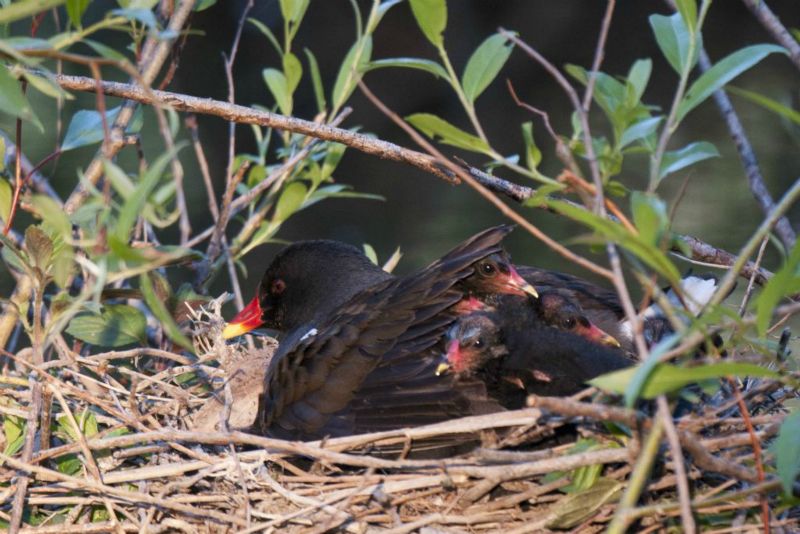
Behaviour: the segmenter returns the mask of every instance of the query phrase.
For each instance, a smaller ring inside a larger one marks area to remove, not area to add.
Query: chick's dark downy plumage
[[[463,297],[458,285],[473,275],[477,261],[500,251],[500,241],[512,228],[504,226],[481,232],[427,267],[408,276],[393,277],[370,263],[358,249],[333,242],[311,242],[292,245],[279,254],[268,269],[255,300],[233,320],[228,333],[237,334],[262,324],[288,330],[266,373],[266,390],[259,408],[260,431],[278,437],[304,440],[424,424],[470,414],[494,412],[503,408],[486,396],[484,385],[477,381],[459,381],[434,376],[439,352],[433,349],[456,315],[450,308]],[[522,292],[518,281],[501,274],[494,287],[511,292]]]
[[[590,342],[580,336],[548,327],[521,327],[518,323],[505,321],[497,312],[479,312],[459,318],[447,333],[446,367],[457,377],[465,379],[478,379],[486,385],[488,394],[507,408],[518,408],[524,406],[526,395],[531,394],[560,396],[573,394],[585,387],[586,382],[604,373],[630,366],[632,362],[621,351]]]

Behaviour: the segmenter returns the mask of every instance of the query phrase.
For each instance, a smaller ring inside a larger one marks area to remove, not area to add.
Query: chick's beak
[[[234,317],[225,327],[222,333],[223,339],[228,339],[242,335],[262,325],[263,324],[262,315],[263,311],[260,304],[257,296]]]
[[[448,343],[446,355],[444,357],[444,361],[438,365],[435,372],[436,376],[440,376],[451,370],[454,364],[456,364],[460,361],[461,357],[460,343],[456,338]]]
[[[586,330],[586,337],[595,342],[605,345],[619,348],[621,345],[618,340],[595,325],[591,324]]]
[[[513,266],[510,266],[507,283],[514,289],[518,291],[522,294],[526,294],[534,298],[538,298],[538,293],[532,284],[526,281],[516,270]]]

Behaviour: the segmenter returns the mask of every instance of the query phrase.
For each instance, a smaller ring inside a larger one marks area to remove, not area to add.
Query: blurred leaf
[[[757,313],[756,318],[757,329],[760,336],[765,336],[771,320],[773,311],[783,297],[800,293],[800,239],[795,245],[783,265],[767,283],[755,301]]]
[[[217,3],[217,0],[198,0],[194,8],[194,12],[200,12],[205,10],[213,6]]]
[[[597,512],[600,507],[618,498],[624,486],[621,482],[607,478],[600,478],[591,488],[575,493],[570,494],[558,501],[550,510],[550,518],[546,524],[548,529],[570,529],[584,522]]]
[[[327,180],[331,177],[333,173],[338,166],[348,146],[338,143],[329,143],[327,146],[327,151],[323,162],[320,171],[319,181],[314,183],[314,187],[318,186],[320,182]]]
[[[123,62],[127,61],[127,57],[123,54],[112,48],[100,42],[88,39],[84,39],[80,42],[90,47],[102,57],[110,60]]]
[[[58,236],[64,238],[68,238],[72,233],[72,225],[67,215],[60,204],[55,200],[48,196],[44,195],[32,195],[30,200],[34,213],[43,220],[42,227],[53,237]]]
[[[67,454],[58,457],[55,461],[57,470],[64,474],[71,475],[75,475],[83,468],[83,464],[76,454]]]
[[[652,69],[652,60],[648,58],[649,59],[641,59],[634,62],[630,69],[627,77],[627,81],[634,90],[633,96],[636,102],[640,101],[649,81]]]
[[[274,34],[267,26],[260,21],[256,19],[252,18],[248,18],[248,23],[249,22],[255,26],[266,36],[268,40],[279,55],[283,55],[283,51],[282,48]]]
[[[676,267],[669,259],[664,252],[641,237],[633,234],[620,224],[598,216],[580,208],[561,201],[551,200],[546,204],[556,211],[591,228],[610,240],[618,244],[635,255],[646,264],[668,279],[672,283],[677,284],[680,278],[680,274]]]
[[[465,96],[472,104],[496,77],[510,56],[513,46],[506,37],[500,34],[496,34],[486,39],[475,51],[467,62],[462,78],[462,84]]]
[[[21,449],[24,442],[24,431],[26,423],[24,419],[20,417],[8,414],[4,414],[3,421],[3,428],[5,445],[4,454],[10,456],[15,454]]]
[[[696,46],[694,57],[689,58],[691,38],[691,33],[686,26],[680,13],[676,13],[670,16],[658,15],[651,15],[649,21],[660,49],[667,60],[680,77],[685,69],[693,67],[697,59]]]
[[[125,202],[119,214],[118,218],[114,231],[114,235],[122,242],[126,243],[130,238],[130,234],[147,201],[148,197],[162,176],[168,163],[180,147],[176,148],[158,157],[152,165],[143,173],[135,190]]]
[[[27,99],[21,90],[19,81],[15,78],[4,64],[0,62],[0,111],[7,113],[14,117],[30,122],[43,132],[44,128],[38,118],[33,111]]]
[[[659,395],[674,392],[687,385],[701,381],[728,376],[746,377],[745,376],[779,379],[780,375],[775,371],[750,363],[727,362],[723,363],[709,364],[693,367],[681,367],[664,363],[656,364],[644,383],[639,394],[640,398],[653,399]],[[603,375],[588,382],[592,385],[609,392],[619,394],[625,393],[627,387],[642,364]]]
[[[412,11],[418,25],[426,37],[435,47],[440,48],[443,46],[443,33],[447,24],[447,6],[445,0],[409,0]]]
[[[146,343],[146,320],[142,312],[132,306],[120,304],[109,304],[102,307],[101,314],[85,313],[80,313],[71,320],[66,330],[67,333],[80,340],[93,345],[104,347],[118,347],[135,343]]]
[[[533,134],[533,124],[529,121],[521,125],[523,138],[525,145],[526,166],[531,170],[536,170],[542,158],[542,154],[540,150],[537,146]]]
[[[661,243],[661,239],[669,224],[667,209],[666,203],[656,195],[643,193],[638,191],[634,191],[631,196],[631,206],[634,223],[642,239],[651,244],[658,247]]]
[[[0,178],[0,218],[4,223],[7,221],[10,214],[13,196],[13,189],[7,180]]]
[[[444,68],[437,62],[430,60],[418,58],[413,58],[402,57],[398,58],[389,58],[372,61],[369,65],[369,70],[391,67],[404,68],[408,68],[420,70],[427,72],[438,78],[448,79],[449,76]]]
[[[30,265],[30,260],[25,252],[25,251],[19,249],[14,242],[7,236],[0,232],[0,242],[3,246],[0,249],[0,253],[6,265],[11,267],[15,270],[33,275]]]
[[[154,13],[148,8],[137,8],[116,9],[111,11],[111,14],[122,17],[130,21],[138,22],[144,25],[152,32],[157,32],[159,29],[158,23]]]
[[[78,28],[82,28],[81,19],[91,0],[66,0],[66,10],[69,18],[74,27]]]
[[[53,253],[53,243],[49,236],[38,226],[32,225],[25,230],[25,247],[34,263],[34,264],[42,273],[46,273],[48,267]]]
[[[194,350],[190,339],[183,334],[168,310],[165,303],[161,300],[156,292],[151,279],[151,273],[145,273],[140,276],[140,287],[145,301],[148,307],[160,323],[166,335],[175,343],[190,351]]]
[[[446,121],[434,115],[426,113],[417,113],[407,117],[406,120],[430,138],[440,138],[443,143],[470,151],[486,154],[490,154],[490,147],[480,138],[465,132]]]
[[[6,24],[35,15],[39,13],[53,8],[63,4],[66,0],[20,0],[0,9],[0,24]]]
[[[623,133],[619,142],[619,148],[621,149],[632,143],[649,135],[655,132],[663,118],[660,116],[643,119],[629,126]]]
[[[398,246],[388,260],[383,264],[382,268],[385,272],[392,273],[396,267],[402,257],[402,253],[400,247]]]
[[[292,95],[290,94],[287,80],[283,73],[273,68],[268,68],[263,70],[263,77],[282,114],[286,115],[290,115],[292,110]]]
[[[276,204],[273,220],[277,222],[282,222],[287,219],[300,208],[304,201],[308,192],[307,187],[302,182],[294,181],[285,186]]]
[[[689,88],[677,111],[676,122],[680,122],[688,113],[705,100],[715,91],[721,88],[727,83],[762,60],[766,56],[776,52],[788,54],[784,48],[776,45],[766,44],[754,45],[739,50],[727,56],[715,64],[698,78]]]
[[[675,0],[676,7],[685,25],[690,32],[694,32],[697,24],[697,9],[696,0]]]
[[[52,98],[59,99],[65,98],[71,100],[75,98],[70,94],[61,89],[50,73],[46,72],[40,72],[37,74],[30,72],[25,72],[23,75],[25,79],[30,85],[43,94]]]
[[[302,71],[303,73],[302,65],[297,57],[291,53],[283,55],[283,68],[289,94],[293,94],[297,87],[302,77]]]
[[[331,99],[335,108],[339,108],[350,96],[355,88],[363,73],[368,67],[370,62],[372,50],[372,37],[366,34],[362,39],[356,41],[348,52],[340,67],[334,86]]]
[[[778,437],[772,448],[776,457],[776,468],[784,490],[787,495],[792,495],[795,481],[800,473],[800,438],[800,411],[796,410],[786,417],[781,425]]]
[[[662,159],[658,178],[662,179],[668,175],[686,167],[694,163],[707,159],[721,156],[714,145],[708,142],[703,141],[692,143],[678,150],[666,152]]]
[[[725,89],[728,92],[747,99],[756,104],[800,126],[800,112],[758,93],[730,86]]]
[[[288,22],[297,23],[301,20],[309,4],[309,0],[280,0],[280,7],[283,18]]]
[[[364,243],[363,248],[365,256],[375,265],[378,265],[378,260],[377,255],[374,249],[370,244]]]
[[[314,55],[308,48],[303,48],[306,55],[309,66],[318,111],[321,112],[326,109],[326,104],[325,93],[317,61]]]
[[[85,146],[102,142],[104,138],[104,133],[102,123],[102,117],[98,111],[90,110],[79,110],[72,117],[69,124],[63,141],[60,148],[62,152]],[[116,119],[121,107],[116,107],[106,111],[106,122],[110,130]]]

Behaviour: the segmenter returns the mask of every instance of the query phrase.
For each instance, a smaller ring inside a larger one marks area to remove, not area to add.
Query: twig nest
[[[188,423],[188,428],[192,430],[207,431],[247,430],[254,424],[257,413],[259,399],[264,390],[266,370],[279,343],[273,338],[257,338],[258,347],[251,349],[245,344],[238,341],[229,344],[222,336],[225,322],[220,313],[222,304],[229,298],[229,294],[224,294],[196,310],[192,310],[193,322],[193,341],[198,355],[202,361],[216,360],[220,365],[220,374],[212,381],[212,390],[204,405],[192,415]]]

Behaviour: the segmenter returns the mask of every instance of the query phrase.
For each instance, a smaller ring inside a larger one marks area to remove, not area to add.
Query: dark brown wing
[[[305,331],[295,331],[283,342],[267,373],[267,388],[260,407],[260,427],[265,433],[289,439],[314,439],[365,431],[375,428],[401,428],[408,421],[418,421],[416,415],[404,418],[397,415],[410,405],[433,411],[435,421],[471,413],[463,398],[446,404],[437,417],[435,404],[451,394],[445,380],[435,381],[433,358],[421,361],[419,355],[434,346],[452,320],[445,311],[462,297],[453,287],[458,281],[470,275],[475,262],[500,250],[500,242],[512,227],[500,226],[478,234],[426,268],[410,276],[388,280],[359,293],[340,308],[338,312],[319,326],[317,334],[303,338]],[[399,384],[403,387],[393,389],[373,416],[367,412],[377,404],[367,398],[379,387],[389,393],[387,384]],[[358,425],[351,404],[355,398],[361,409],[358,415],[365,421],[371,417],[383,422]]]

